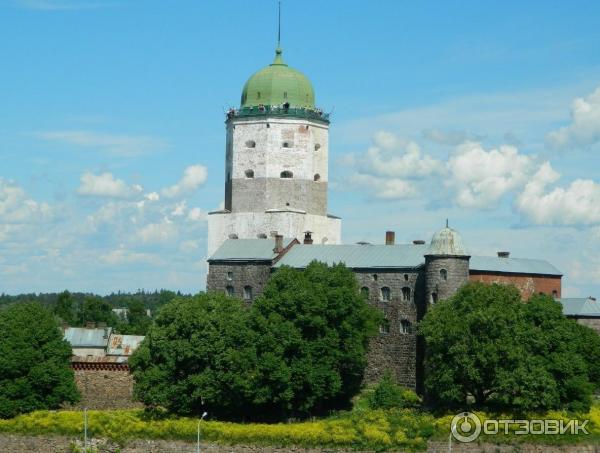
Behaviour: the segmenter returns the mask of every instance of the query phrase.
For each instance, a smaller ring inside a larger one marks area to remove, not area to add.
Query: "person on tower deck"
[[[263,104],[259,104],[258,108],[261,112],[265,111],[265,108]]]

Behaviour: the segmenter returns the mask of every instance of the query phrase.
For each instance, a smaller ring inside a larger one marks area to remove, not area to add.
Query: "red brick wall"
[[[556,291],[556,297],[561,297],[561,276],[546,276],[536,275],[516,274],[470,271],[470,281],[477,281],[492,284],[490,283],[510,284],[515,285],[521,292],[523,298],[528,299],[534,294],[542,293],[553,296],[553,291]]]

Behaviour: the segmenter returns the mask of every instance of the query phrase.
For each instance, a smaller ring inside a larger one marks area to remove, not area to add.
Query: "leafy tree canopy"
[[[431,402],[443,407],[460,407],[472,400],[475,405],[522,411],[562,408],[581,410],[589,408],[594,382],[598,382],[598,366],[590,354],[598,341],[583,346],[581,332],[588,329],[563,316],[560,304],[548,296],[534,296],[525,304],[521,299],[520,292],[515,287],[495,284],[469,283],[448,300],[439,302],[426,315],[419,328],[426,341],[425,386]]]
[[[173,412],[185,414],[207,411],[214,415],[232,418],[261,418],[311,414],[347,405],[360,388],[365,365],[368,340],[376,331],[380,315],[360,296],[354,274],[342,265],[331,267],[314,262],[304,272],[285,267],[277,271],[268,283],[263,294],[248,308],[241,301],[219,294],[199,295],[190,300],[175,300],[162,308],[142,345],[130,360],[136,383],[135,392],[149,406],[163,406]]]
[[[55,409],[65,402],[75,402],[78,398],[73,372],[70,366],[71,349],[68,343],[63,340],[59,327],[51,313],[36,303],[20,303],[0,311],[0,395],[0,417],[9,418],[21,413],[42,409]]]

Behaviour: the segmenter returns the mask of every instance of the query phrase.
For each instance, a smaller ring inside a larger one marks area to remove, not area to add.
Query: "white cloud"
[[[90,172],[85,172],[80,179],[80,185],[77,191],[79,195],[118,198],[124,199],[134,197],[140,194],[143,190],[142,186],[136,185],[129,186],[123,181],[115,178],[111,173],[107,172],[96,175]]]
[[[160,198],[159,194],[155,192],[152,192],[144,195],[145,198],[150,201],[159,201],[160,199]]]
[[[82,130],[70,130],[68,131],[53,131],[41,132],[37,134],[39,138],[50,141],[56,141],[72,145],[83,147],[100,149],[111,154],[123,156],[136,156],[163,149],[167,147],[167,143],[164,140],[148,136],[138,136],[100,133]]]
[[[549,146],[554,148],[561,149],[572,147],[587,147],[600,141],[600,86],[586,98],[577,98],[572,102],[571,111],[571,124],[549,133],[546,137],[546,141]]]
[[[188,215],[188,219],[194,221],[203,221],[207,219],[207,215],[205,211],[198,207],[194,207],[189,211]]]
[[[355,174],[350,178],[350,182],[354,185],[366,188],[372,193],[375,198],[389,200],[411,198],[417,196],[419,192],[415,186],[409,182],[401,179],[393,178],[384,178],[363,174]]]
[[[21,7],[28,9],[37,10],[53,11],[58,10],[74,10],[96,8],[110,5],[107,3],[93,3],[74,0],[15,0],[14,3]]]
[[[108,252],[100,256],[100,260],[104,263],[109,265],[132,264],[136,263],[151,264],[157,265],[161,263],[161,261],[159,257],[153,254],[147,253],[141,253],[125,249],[126,248],[120,248]]]
[[[161,243],[173,240],[178,235],[178,230],[176,225],[167,219],[162,222],[149,224],[137,231],[137,236],[145,243]]]
[[[46,203],[37,202],[27,196],[26,192],[22,188],[15,184],[0,177],[0,225],[5,224],[24,224],[35,223],[47,220],[52,217],[52,208]]]
[[[507,193],[523,186],[526,182],[533,169],[534,159],[520,153],[516,147],[506,145],[487,151],[477,142],[467,142],[457,147],[447,164],[449,176],[446,184],[454,190],[454,201],[459,207],[470,208],[492,208]]]
[[[433,142],[438,143],[444,145],[458,145],[466,141],[470,141],[478,139],[476,137],[472,137],[464,131],[447,131],[439,129],[431,128],[423,131],[422,133],[423,137]]]
[[[553,225],[575,225],[575,226],[600,224],[600,184],[591,180],[575,179],[567,188],[557,187],[547,192],[545,188],[559,179],[560,175],[546,162],[540,168],[516,200],[516,208],[532,222],[536,224]]]
[[[190,193],[194,191],[206,182],[208,174],[206,167],[199,165],[193,165],[186,168],[182,177],[178,183],[161,191],[162,195],[168,198],[177,198]]]

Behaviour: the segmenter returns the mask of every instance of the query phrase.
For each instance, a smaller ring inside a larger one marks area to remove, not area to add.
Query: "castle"
[[[281,50],[278,46],[273,63],[250,76],[243,89],[240,108],[228,110],[226,121],[225,209],[209,213],[209,226],[207,291],[222,291],[250,302],[261,293],[271,274],[282,265],[302,269],[314,260],[330,264],[343,263],[354,271],[361,291],[370,303],[384,313],[385,321],[380,327],[380,336],[372,338],[365,380],[376,381],[387,369],[394,372],[400,383],[418,389],[420,378],[421,348],[413,327],[424,315],[428,306],[452,295],[460,286],[469,281],[510,283],[518,287],[526,300],[533,294],[543,293],[560,299],[562,273],[547,261],[511,258],[509,252],[499,252],[497,256],[470,256],[458,232],[446,226],[436,233],[430,242],[416,240],[409,244],[396,244],[394,231],[386,231],[385,244],[341,244],[341,219],[327,213],[328,149],[329,116],[316,107],[313,87],[306,76],[284,63]]]

